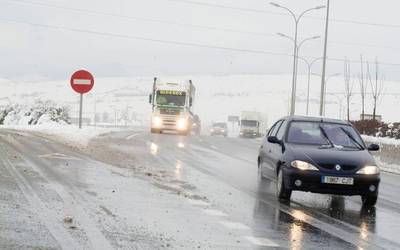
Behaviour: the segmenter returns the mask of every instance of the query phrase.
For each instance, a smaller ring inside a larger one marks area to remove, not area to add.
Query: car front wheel
[[[361,197],[362,199],[363,206],[370,207],[375,206],[377,202],[378,197],[375,193],[374,195],[364,195]]]
[[[277,195],[279,199],[286,200],[290,200],[291,195],[292,191],[292,190],[286,188],[284,184],[284,178],[282,169],[279,169],[278,175],[277,178]]]

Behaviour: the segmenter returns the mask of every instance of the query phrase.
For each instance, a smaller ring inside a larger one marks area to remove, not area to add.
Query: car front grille
[[[324,169],[329,170],[334,170],[336,169],[336,165],[340,165],[341,169],[342,170],[346,171],[350,171],[355,169],[358,167],[353,165],[348,165],[332,164],[317,164]]]

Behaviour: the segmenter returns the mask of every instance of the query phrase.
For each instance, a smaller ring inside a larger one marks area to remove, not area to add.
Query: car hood
[[[367,165],[376,165],[375,161],[371,154],[366,150],[344,150],[336,148],[326,148],[322,149],[317,146],[287,144],[287,148],[290,153],[292,160],[299,160],[308,162],[319,168],[321,172],[336,173],[343,172],[350,173],[354,173],[363,167]],[[340,170],[335,169],[338,164],[340,166]]]

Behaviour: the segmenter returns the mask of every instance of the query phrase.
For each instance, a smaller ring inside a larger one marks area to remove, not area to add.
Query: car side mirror
[[[149,103],[152,104],[152,94],[150,94],[149,97]]]
[[[380,146],[377,144],[370,144],[368,147],[368,151],[379,151],[380,150]]]
[[[281,144],[281,141],[275,136],[269,136],[267,139],[269,143],[277,144]]]

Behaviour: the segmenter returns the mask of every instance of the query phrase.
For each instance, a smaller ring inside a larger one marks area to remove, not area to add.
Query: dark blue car
[[[289,200],[293,190],[340,195],[361,195],[364,206],[374,206],[377,202],[380,177],[380,170],[370,152],[379,150],[379,146],[373,143],[368,148],[354,127],[348,122],[340,120],[312,117],[289,116],[281,119],[274,124],[267,134],[259,150],[258,165],[260,179],[267,178],[277,180],[277,196],[281,199]]]

